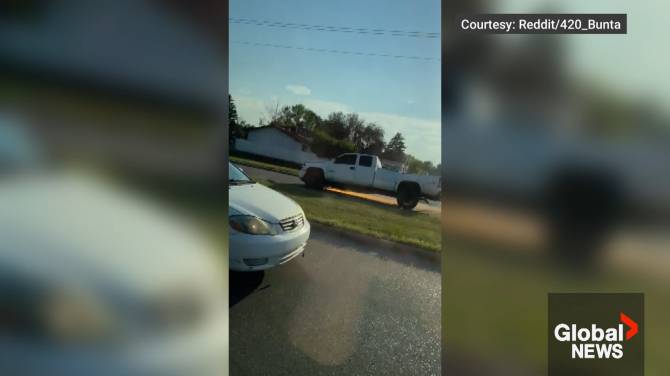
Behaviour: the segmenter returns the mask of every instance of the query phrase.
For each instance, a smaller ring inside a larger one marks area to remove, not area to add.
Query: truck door
[[[327,174],[326,178],[331,181],[349,184],[353,184],[354,182],[356,166],[357,154],[344,154],[337,157],[331,165],[332,171],[327,171],[326,174]]]
[[[370,155],[360,155],[358,161],[355,171],[355,180],[356,184],[363,186],[372,186],[375,173],[374,157]]]

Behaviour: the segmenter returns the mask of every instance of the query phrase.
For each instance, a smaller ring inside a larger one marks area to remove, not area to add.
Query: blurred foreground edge
[[[0,373],[34,375],[224,375],[228,373],[227,225],[212,231],[212,213],[226,213],[227,198],[226,179],[227,131],[227,2],[131,1],[30,0],[0,2],[0,208]]]

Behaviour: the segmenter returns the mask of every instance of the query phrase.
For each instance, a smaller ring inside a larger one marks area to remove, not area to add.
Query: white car
[[[267,269],[287,262],[303,253],[310,234],[310,225],[301,207],[291,199],[250,179],[241,169],[229,162],[229,221],[230,225],[229,248],[230,259],[229,268],[236,271],[254,271]]]
[[[81,172],[49,171],[37,164],[20,127],[0,116],[0,281],[0,367],[3,375],[227,375],[228,337],[228,311],[225,260],[221,260],[215,248],[184,218],[159,205]]]

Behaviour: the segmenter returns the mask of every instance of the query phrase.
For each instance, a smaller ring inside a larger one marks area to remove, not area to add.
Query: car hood
[[[296,202],[282,194],[260,184],[256,183],[252,184],[234,185],[230,187],[229,196],[229,215],[253,215],[272,223],[277,223],[281,220],[298,214],[302,214],[302,210]]]

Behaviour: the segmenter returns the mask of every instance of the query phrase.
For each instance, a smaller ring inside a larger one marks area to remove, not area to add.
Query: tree
[[[321,122],[321,118],[315,113],[301,104],[297,104],[292,106],[285,106],[279,110],[272,120],[271,124],[293,134],[307,136],[311,134],[313,130],[317,128]]]
[[[318,128],[321,131],[336,140],[346,141],[354,146],[352,151],[380,155],[381,155],[385,147],[384,134],[384,130],[376,124],[372,123],[366,124],[364,120],[360,118],[358,114],[353,113],[347,114],[340,112],[334,112],[327,117]]]
[[[358,152],[364,153],[377,154],[381,153],[385,145],[384,138],[384,132],[382,128],[373,123],[368,124],[355,113],[351,113],[346,115],[344,119],[345,124],[345,128],[348,134],[347,137],[353,144]]]
[[[383,151],[385,146],[384,135],[384,130],[379,126],[373,123],[366,125],[362,133],[361,140],[361,148],[358,149],[360,152],[365,153],[377,155],[381,155]]]
[[[265,111],[270,120],[268,122],[265,117],[261,116],[259,120],[259,126],[265,126],[269,124],[273,124],[280,116],[280,105],[278,99],[275,98],[272,103],[265,104]]]
[[[395,161],[400,162],[404,161],[405,155],[406,146],[404,142],[404,138],[400,132],[397,132],[391,139],[386,146],[383,155],[384,158]]]
[[[438,176],[441,174],[440,167],[440,163],[436,166],[430,161],[422,161],[414,157],[413,155],[407,154],[405,160],[405,164],[407,167],[407,172],[410,173],[424,175],[433,175]]]
[[[413,156],[408,154],[405,159],[405,164],[407,169],[407,173],[417,174],[421,174],[423,170],[423,162]]]
[[[339,140],[349,140],[349,130],[346,125],[346,117],[344,113],[340,112],[335,112],[328,115],[327,119],[323,122],[321,130],[322,130],[327,134],[332,137]]]
[[[311,150],[320,157],[332,158],[344,153],[356,152],[355,146],[349,141],[345,139],[336,139],[323,130],[315,130],[312,134]]]
[[[237,138],[242,136],[242,131],[240,122],[239,118],[234,101],[231,95],[229,93],[228,98],[229,104],[228,117],[229,139],[229,143],[234,146],[234,140]]]
[[[346,115],[344,119],[345,123],[345,128],[347,132],[347,137],[355,146],[358,151],[362,150],[364,146],[363,143],[363,135],[365,128],[365,122],[357,115],[359,114],[351,113]]]
[[[424,174],[431,174],[435,167],[431,161],[424,161],[422,162],[421,173]]]

